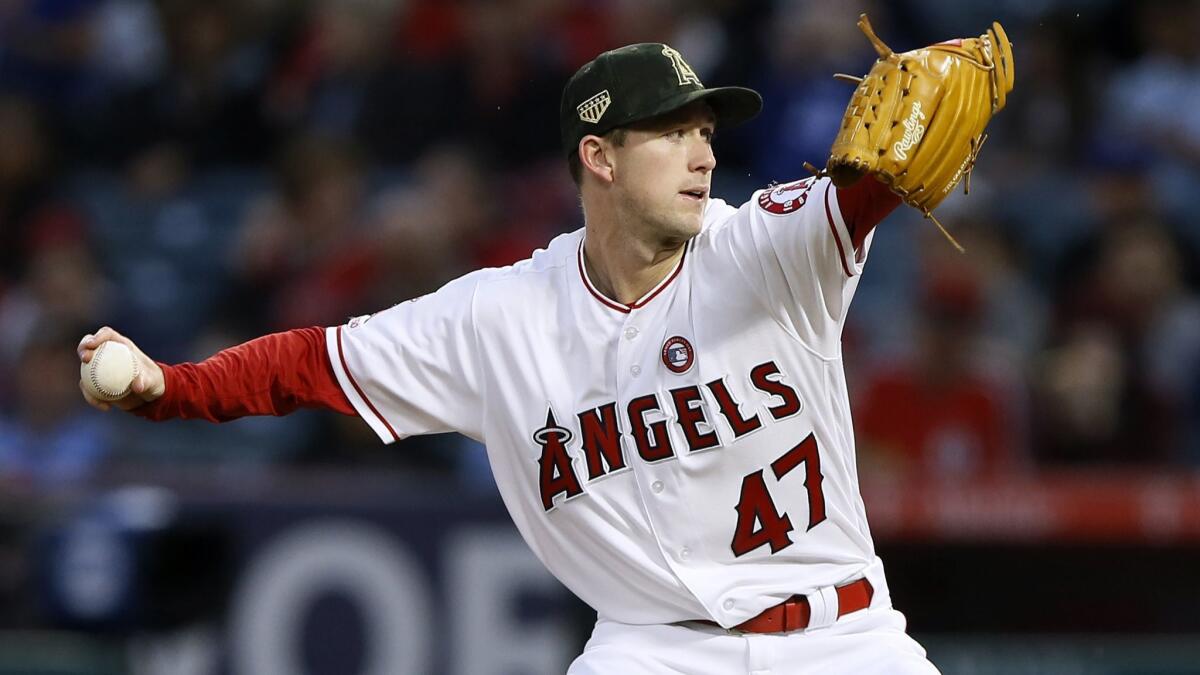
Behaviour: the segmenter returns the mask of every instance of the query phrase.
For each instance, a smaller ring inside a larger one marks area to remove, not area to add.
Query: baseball
[[[81,380],[89,394],[98,400],[109,401],[121,399],[129,393],[134,379],[139,371],[135,355],[125,344],[113,341],[106,341],[96,349],[90,362],[81,364]]]

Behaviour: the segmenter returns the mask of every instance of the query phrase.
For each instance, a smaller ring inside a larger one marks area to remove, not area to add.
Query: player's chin
[[[699,218],[691,218],[677,217],[670,224],[666,229],[664,233],[668,239],[673,241],[682,242],[689,240],[699,234],[702,228],[702,220]]]

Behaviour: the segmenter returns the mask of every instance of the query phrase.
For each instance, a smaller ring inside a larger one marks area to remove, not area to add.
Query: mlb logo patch
[[[662,351],[662,359],[665,366],[674,373],[681,374],[689,370],[693,364],[695,355],[692,345],[683,336],[673,336],[665,342]]]

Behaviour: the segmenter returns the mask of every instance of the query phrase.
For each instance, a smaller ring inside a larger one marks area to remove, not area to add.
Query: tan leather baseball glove
[[[965,176],[964,191],[969,190],[969,176],[986,137],[985,128],[991,117],[1003,108],[1014,81],[1012,48],[1003,29],[997,21],[980,37],[951,40],[897,55],[877,37],[864,13],[857,22],[880,56],[864,78],[835,75],[858,83],[848,106],[825,169],[836,186],[847,187],[866,174],[873,174],[909,204],[937,223],[931,213]],[[961,246],[942,228],[947,237],[961,251]]]

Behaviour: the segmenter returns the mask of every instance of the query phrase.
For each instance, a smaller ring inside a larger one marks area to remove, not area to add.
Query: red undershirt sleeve
[[[336,381],[325,345],[325,332],[323,328],[311,327],[267,335],[219,352],[201,363],[161,364],[166,384],[163,397],[132,410],[135,415],[156,421],[175,418],[194,419],[222,422],[253,415],[285,415],[301,408],[324,408],[348,415],[356,415],[355,410]]]
[[[900,197],[873,177],[869,176],[858,181],[852,186],[845,188],[837,188],[837,201],[845,223],[851,235],[853,245],[856,251],[861,247],[867,236],[877,225],[901,203]]]

